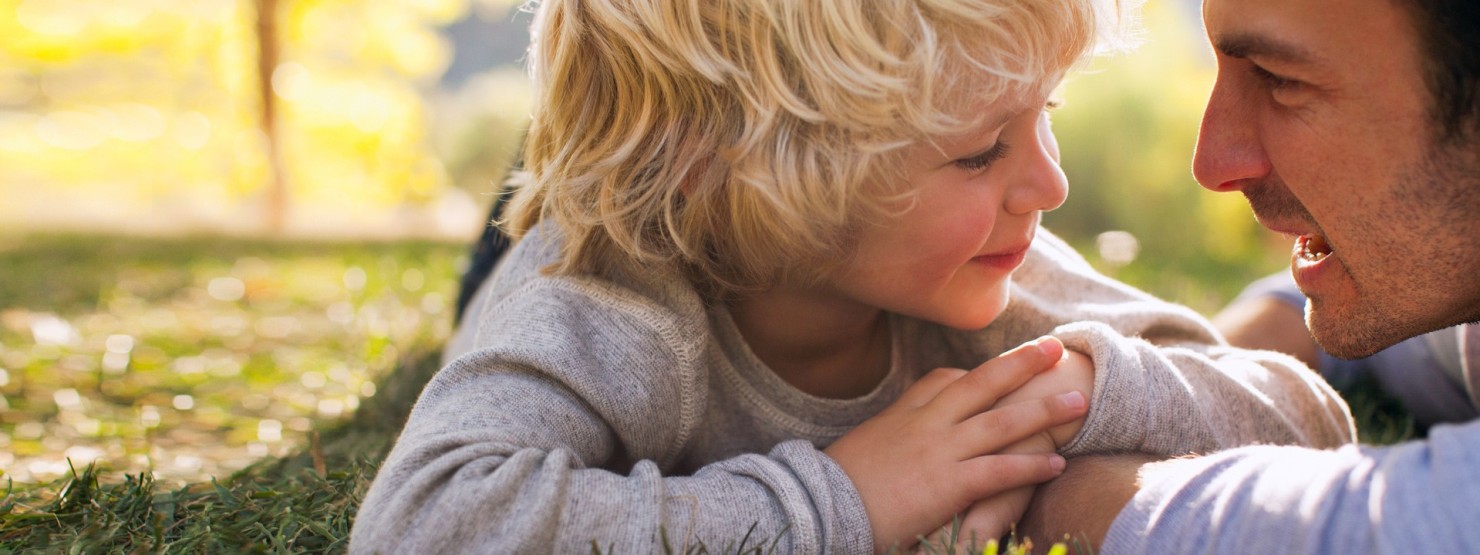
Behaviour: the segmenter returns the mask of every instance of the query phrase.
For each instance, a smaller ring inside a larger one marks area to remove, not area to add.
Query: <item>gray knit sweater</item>
[[[892,315],[894,365],[882,384],[863,397],[843,401],[813,397],[784,383],[750,352],[723,306],[708,306],[677,273],[659,268],[637,277],[549,276],[538,271],[556,258],[558,237],[541,226],[517,245],[485,286],[452,348],[459,355],[428,383],[362,505],[352,531],[352,553],[553,552],[653,553],[666,541],[678,551],[702,541],[712,552],[774,542],[781,553],[867,553],[873,550],[868,519],[852,482],[820,449],[889,404],[916,378],[937,367],[970,368],[1026,341],[1051,333],[1095,360],[1097,376],[1090,412],[1080,434],[1063,450],[1067,455],[1126,450],[1178,455],[1255,442],[1331,446],[1351,441],[1354,432],[1345,404],[1316,375],[1284,355],[1233,350],[1196,314],[1100,276],[1064,242],[1041,229],[1024,265],[1015,273],[1010,306],[985,330],[966,332]]]

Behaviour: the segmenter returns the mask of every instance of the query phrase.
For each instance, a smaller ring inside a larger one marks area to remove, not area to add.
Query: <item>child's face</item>
[[[985,123],[973,132],[910,147],[905,156],[906,176],[915,195],[912,207],[887,222],[865,228],[850,259],[828,281],[837,292],[857,302],[960,329],[978,329],[990,324],[1006,307],[1011,274],[1021,263],[1034,235],[1041,212],[1061,206],[1067,195],[1067,181],[1058,165],[1059,151],[1042,101],[994,109]]]

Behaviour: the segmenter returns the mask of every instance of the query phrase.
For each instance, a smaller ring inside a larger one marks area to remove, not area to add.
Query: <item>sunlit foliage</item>
[[[218,229],[223,219],[259,205],[269,171],[256,69],[258,16],[251,0],[0,0],[0,194],[0,219],[14,223],[125,214],[143,218],[157,209]],[[279,107],[278,122],[286,180],[293,205],[335,214],[392,209],[397,204],[427,202],[447,181],[427,139],[427,114],[419,92],[440,76],[452,53],[436,29],[466,14],[469,0],[299,0],[278,2],[280,62],[270,76]]]
[[[1288,244],[1283,254],[1269,248],[1272,237],[1256,224],[1242,195],[1209,193],[1193,180],[1190,168],[1197,129],[1215,74],[1211,51],[1205,43],[1194,6],[1186,2],[1148,2],[1143,12],[1146,31],[1142,45],[1132,52],[1096,59],[1085,70],[1072,75],[1063,88],[1064,106],[1054,114],[1054,128],[1062,150],[1062,165],[1071,185],[1067,204],[1045,216],[1045,224],[1071,241],[1106,273],[1207,313],[1213,313],[1252,280],[1288,264]],[[1114,251],[1128,240],[1137,248],[1119,260]]]

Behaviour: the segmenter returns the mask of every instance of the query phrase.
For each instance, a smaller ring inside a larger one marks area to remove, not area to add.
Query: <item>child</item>
[[[471,346],[429,382],[361,507],[350,547],[357,552],[528,551],[646,553],[704,543],[712,551],[775,543],[780,552],[867,552],[907,546],[961,514],[977,537],[995,536],[1020,514],[1030,487],[1059,473],[1067,455],[1117,450],[1178,454],[1255,441],[1330,446],[1350,441],[1353,431],[1343,403],[1310,372],[1285,356],[1230,350],[1200,316],[1099,276],[1065,244],[1038,227],[1040,213],[1062,204],[1067,191],[1045,109],[1062,73],[1089,49],[1108,8],[1084,0],[552,0],[539,6],[530,61],[539,91],[525,151],[526,175],[505,223],[518,242],[485,285],[460,332]]]
[[[1241,347],[1273,350],[1290,354],[1317,371],[1338,391],[1348,396],[1366,389],[1369,395],[1389,398],[1402,408],[1391,410],[1393,418],[1412,417],[1415,436],[1424,437],[1431,426],[1447,423],[1465,423],[1480,417],[1480,390],[1473,389],[1464,373],[1463,327],[1446,328],[1409,338],[1367,357],[1350,360],[1339,359],[1324,351],[1315,341],[1305,323],[1307,299],[1299,289],[1289,271],[1285,270],[1258,280],[1248,286],[1212,320],[1230,343]]]

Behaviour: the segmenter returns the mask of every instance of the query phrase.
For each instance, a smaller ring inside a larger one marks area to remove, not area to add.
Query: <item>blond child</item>
[[[704,543],[712,551],[774,542],[780,552],[862,553],[906,547],[960,515],[976,538],[995,537],[1020,515],[1033,486],[1060,473],[1067,455],[1113,451],[1180,454],[1251,442],[1336,446],[1353,436],[1345,406],[1318,378],[1286,356],[1231,350],[1200,316],[1099,276],[1065,244],[1038,226],[1040,214],[1063,203],[1067,190],[1046,111],[1049,93],[1115,16],[1113,7],[1089,0],[552,0],[539,4],[530,58],[538,92],[527,142],[523,181],[504,224],[519,241],[480,291],[462,327],[455,357],[427,386],[356,517],[353,552],[529,551],[646,553]]]

